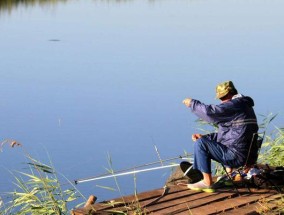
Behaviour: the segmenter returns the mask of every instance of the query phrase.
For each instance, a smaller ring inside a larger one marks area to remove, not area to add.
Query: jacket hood
[[[248,96],[245,96],[241,94],[236,94],[238,95],[233,96],[232,100],[233,100],[235,101],[243,104],[244,103],[249,106],[252,107],[254,106],[254,102],[252,98]]]

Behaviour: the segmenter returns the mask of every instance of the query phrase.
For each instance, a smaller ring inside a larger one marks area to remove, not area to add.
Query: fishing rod
[[[179,159],[185,159],[190,160],[193,158],[189,158],[190,155],[187,155],[187,157],[179,156],[171,158],[166,159],[144,164],[130,168],[113,172],[102,174],[97,176],[79,179],[74,180],[75,185],[76,184],[98,180],[115,177],[120,176],[128,175],[133,174],[144,172],[157,170],[167,168],[179,166],[179,164],[174,164],[164,165],[156,167],[149,168],[143,169],[138,169],[140,168],[149,166],[157,164],[162,162],[166,162]]]

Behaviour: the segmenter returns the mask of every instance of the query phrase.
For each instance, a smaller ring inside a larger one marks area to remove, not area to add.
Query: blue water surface
[[[216,84],[231,79],[241,94],[252,96],[255,102],[255,110],[259,118],[270,113],[279,113],[271,126],[283,126],[283,117],[284,103],[282,96],[284,89],[284,17],[283,12],[284,4],[283,0],[214,0],[210,1],[202,0],[131,0],[127,1],[71,0],[40,4],[21,4],[9,9],[0,9],[0,108],[1,112],[0,129],[1,141],[8,139],[16,140],[23,144],[23,148],[10,148],[7,144],[3,145],[0,155],[0,191],[10,191],[12,187],[12,177],[8,171],[13,169],[24,170],[24,154],[28,153],[37,159],[49,163],[49,156],[57,171],[70,180],[92,176],[106,172],[105,168],[109,168],[108,153],[112,161],[112,169],[117,170],[154,161],[180,155],[186,151],[192,153],[191,133],[200,132],[195,121],[197,119],[181,102],[186,97],[196,98],[206,103],[218,104],[214,93]],[[139,192],[162,187],[171,171],[167,170],[137,174],[118,178],[122,194],[132,194],[136,188]],[[101,200],[117,197],[119,193],[104,189],[99,186],[117,187],[111,178],[77,185],[78,189],[86,196],[94,194]]]

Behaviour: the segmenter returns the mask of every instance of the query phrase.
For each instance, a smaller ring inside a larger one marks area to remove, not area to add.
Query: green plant
[[[68,209],[69,204],[82,197],[84,198],[72,185],[70,189],[63,190],[58,178],[57,174],[53,166],[44,164],[37,160],[33,158],[26,152],[28,170],[24,172],[22,171],[11,171],[11,173],[14,177],[15,181],[15,191],[7,193],[7,203],[1,200],[0,209],[0,214],[10,215],[11,214],[24,215],[28,214],[37,215],[61,215],[70,213]],[[11,147],[18,146],[22,145],[14,141],[11,143]]]
[[[272,133],[271,135],[267,136],[266,137],[262,147],[262,151],[259,157],[259,162],[268,164],[272,166],[284,166],[284,128],[276,128]]]

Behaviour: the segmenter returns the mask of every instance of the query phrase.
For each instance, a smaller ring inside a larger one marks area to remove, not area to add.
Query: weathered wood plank
[[[216,214],[224,212],[229,210],[236,209],[243,206],[247,205],[248,203],[252,203],[258,201],[263,198],[273,195],[272,193],[269,193],[265,194],[253,194],[242,196],[241,196],[234,198],[225,200],[227,201],[221,202],[217,202],[205,205],[191,210],[192,214],[204,215],[211,214]]]
[[[214,204],[212,203],[217,202],[223,201],[226,205],[225,200],[226,202],[228,198],[234,198],[238,196],[235,192],[231,191],[223,191],[220,193],[215,193],[214,195],[206,193],[204,198],[198,198],[198,195],[196,200],[192,201],[190,200],[192,199],[182,198],[178,199],[175,201],[171,201],[168,205],[166,204],[156,205],[146,208],[151,212],[168,213],[175,214],[179,214],[183,212],[187,212],[195,208],[210,204]],[[240,193],[242,193],[242,195],[246,195],[249,193],[244,189],[240,189]],[[258,193],[262,193],[262,191],[255,191]]]
[[[94,214],[108,214],[108,212],[113,210],[127,213],[128,214],[132,214],[138,211],[142,214],[181,214],[179,215],[188,214],[196,214],[221,213],[225,212],[229,214],[234,214],[235,211],[243,211],[237,215],[254,213],[256,206],[255,202],[265,197],[270,197],[275,200],[275,191],[271,191],[263,189],[257,190],[253,189],[251,194],[246,188],[239,189],[241,196],[240,196],[232,189],[217,190],[220,192],[208,193],[193,191],[181,186],[172,186],[164,196],[161,196],[165,189],[158,189],[141,193],[137,195],[124,196],[124,203],[120,203],[112,205],[103,203],[97,203],[92,205],[96,210],[96,212],[90,212],[91,206],[81,209],[74,210],[73,214],[77,215]],[[123,198],[117,198],[112,201],[115,202],[121,202]],[[231,209],[238,208],[235,210]]]
[[[225,212],[224,214],[229,215],[238,215],[242,214],[251,215],[259,214],[257,211],[264,209],[264,207],[275,208],[276,206],[275,201],[279,200],[280,199],[284,196],[281,194],[276,194],[269,197],[265,198],[265,203],[263,203],[259,202],[259,201],[247,204],[245,206],[236,208],[237,209],[230,210]],[[263,208],[262,206],[263,204]]]
[[[228,215],[259,215],[258,210],[259,204],[256,202],[252,202],[254,203],[250,203],[245,205],[241,207],[240,207],[230,210],[224,212],[221,214]]]
[[[179,199],[173,203],[175,203],[176,204],[171,203],[171,205],[163,205],[158,208],[155,209],[157,210],[153,210],[151,207],[146,209],[152,212],[158,211],[159,213],[164,214],[170,213],[171,214],[178,214],[182,212],[187,211],[189,212],[189,208],[190,209],[204,205],[210,204],[211,202],[220,201],[231,197],[238,194],[232,192],[228,192],[224,193],[216,193],[209,195],[209,193],[205,193],[205,196],[202,198],[198,199],[198,198],[193,201],[190,199],[185,198]]]
[[[148,202],[149,202],[156,198],[160,197],[164,191],[164,190],[165,189],[162,188],[154,190],[139,193],[135,196],[136,195],[131,195],[125,196],[122,198],[116,198],[112,200],[107,201],[94,204],[89,206],[85,208],[77,209],[73,210],[74,215],[75,214],[84,214],[84,212],[97,211],[95,212],[106,210],[111,210],[117,208],[122,209],[123,207],[127,207],[134,204],[139,201],[140,204],[144,204],[142,203],[148,200]],[[188,189],[184,187],[176,186],[171,186],[167,195],[169,194],[173,194],[185,191],[188,191]]]
[[[133,208],[134,205],[136,205],[143,210],[151,205],[156,205],[165,202],[169,203],[176,199],[178,200],[183,197],[194,196],[193,199],[202,198],[202,196],[198,197],[196,196],[197,194],[204,195],[209,195],[202,192],[194,191],[190,191],[189,189],[185,189],[182,187],[177,187],[177,186],[172,189],[173,190],[170,189],[168,193],[167,193],[163,196],[161,195],[157,197],[159,198],[153,198],[149,199],[139,200],[139,202],[135,201],[128,205],[129,206]],[[126,211],[126,208],[124,207],[117,207],[118,210],[122,211]]]
[[[226,198],[232,195],[237,195],[235,192],[230,189],[225,189],[221,191],[219,192],[221,193],[207,193],[199,191],[193,191],[186,188],[184,191],[184,189],[179,192],[171,193],[168,194],[164,196],[157,201],[152,204],[148,205],[154,200],[150,199],[139,204],[140,209],[141,208],[146,208],[148,212],[156,212],[163,209],[170,207],[175,207],[186,202],[195,202],[194,206],[195,204],[200,205],[200,202],[204,201],[203,202],[202,204],[206,204],[208,200],[208,197],[211,196],[218,195],[218,197],[213,197],[213,201],[220,199]],[[121,206],[119,209],[120,211],[124,211],[124,210]],[[243,192],[246,192],[246,189],[243,189]]]
[[[167,196],[162,200],[153,205],[147,206],[147,209],[152,212],[159,211],[157,210],[167,209],[182,204],[186,202],[191,202],[202,201],[202,200],[207,198],[210,196],[215,196],[219,194],[213,193],[195,192],[187,191],[189,192],[185,192],[184,195],[174,196]]]
[[[206,196],[210,195],[210,194],[202,192],[195,191],[191,191],[187,189],[177,193],[173,193],[167,194],[164,196],[163,196],[156,201],[152,201],[157,199],[150,199],[141,203],[142,202],[139,202],[139,206],[142,210],[146,209],[149,213],[150,212],[156,211],[162,208],[168,207],[174,204],[178,204],[182,203],[182,199],[184,198],[188,198],[192,199],[192,201],[203,198]],[[118,209],[123,211],[124,210],[122,207]]]

